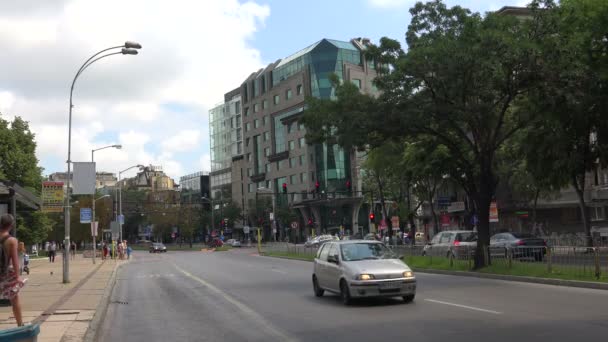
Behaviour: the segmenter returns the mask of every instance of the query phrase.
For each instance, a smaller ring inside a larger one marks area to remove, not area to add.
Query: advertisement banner
[[[447,211],[450,213],[455,212],[460,212],[465,210],[465,203],[463,202],[451,202],[451,204],[447,207]]]
[[[98,223],[96,220],[95,222],[91,222],[91,236],[95,237],[98,236]]]
[[[392,229],[395,230],[399,230],[399,226],[400,222],[399,221],[399,217],[397,216],[392,216],[391,219]]]
[[[87,195],[91,195],[95,193],[96,183],[96,179],[95,162],[73,162],[74,169],[73,174],[73,187],[72,194],[76,195],[83,194]]]
[[[499,222],[497,205],[496,201],[492,201],[490,206],[489,221],[490,222]]]
[[[92,219],[92,212],[91,208],[80,208],[80,223],[91,223]]]
[[[450,217],[449,215],[444,213],[445,214],[441,214],[440,218],[441,226],[444,227],[449,227],[450,225]]]
[[[387,229],[388,227],[386,221],[387,220],[382,219],[380,222],[378,229],[383,230]]]
[[[42,212],[63,212],[64,192],[63,188],[64,182],[52,182],[46,181],[42,183]]]

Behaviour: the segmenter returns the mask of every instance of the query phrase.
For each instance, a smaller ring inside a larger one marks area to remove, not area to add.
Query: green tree
[[[580,0],[574,1],[564,0],[559,7],[552,1],[541,1],[537,3],[547,7],[551,10],[539,12],[536,19],[549,34],[539,43],[543,61],[539,65],[539,72],[543,80],[542,86],[530,94],[530,99],[526,104],[528,109],[544,119],[535,123],[528,132],[524,146],[527,162],[534,174],[542,174],[551,187],[560,188],[568,185],[572,186],[577,194],[587,245],[591,246],[590,218],[585,200],[586,180],[587,174],[608,161],[608,121],[606,117],[608,105],[608,66],[608,2],[599,0]]]
[[[42,176],[42,170],[38,165],[38,160],[35,154],[36,147],[35,136],[29,129],[29,124],[21,118],[16,116],[11,123],[0,117],[0,158],[0,177],[14,182],[39,194],[41,188]]]
[[[458,6],[448,8],[439,0],[425,3],[417,3],[410,11],[412,19],[406,34],[408,50],[404,51],[396,40],[382,38],[379,46],[369,46],[367,57],[375,61],[378,74],[375,83],[381,92],[378,98],[362,95],[356,87],[347,82],[336,86],[337,101],[311,100],[305,123],[311,139],[326,140],[333,138],[345,146],[368,147],[390,140],[433,138],[446,147],[451,157],[451,179],[460,184],[474,201],[479,221],[479,237],[475,265],[482,268],[487,262],[486,253],[490,238],[489,209],[497,184],[496,165],[497,151],[513,134],[530,122],[528,112],[519,110],[516,105],[535,84],[534,64],[537,56],[532,36],[542,34],[534,31],[534,22],[521,21],[515,17],[489,14],[484,17]]]

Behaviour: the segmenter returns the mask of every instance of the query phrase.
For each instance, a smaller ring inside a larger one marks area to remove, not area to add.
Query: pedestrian
[[[102,258],[103,260],[107,259],[108,255],[108,248],[107,243],[104,242],[103,247],[103,251]]]
[[[49,262],[50,262],[54,263],[55,259],[56,249],[57,249],[57,245],[55,241],[53,241],[50,243],[49,250]]]
[[[128,245],[126,250],[127,252],[127,259],[131,260],[130,259],[130,256],[132,252],[132,247],[129,245]]]
[[[118,256],[120,260],[124,259],[124,253],[123,244],[122,242],[118,242],[117,246],[118,252]]]
[[[111,246],[110,251],[111,259],[115,259],[116,255],[116,242],[114,241],[113,240]]]
[[[10,231],[14,224],[14,219],[12,215],[8,214],[4,214],[0,218],[0,298],[8,299],[11,303],[13,314],[18,326],[23,326],[23,322],[19,297],[19,291],[25,285],[25,280],[21,279],[17,272],[20,268],[20,264],[18,254],[18,240],[10,235]]]
[[[72,241],[70,246],[71,260],[75,260],[76,256],[76,252],[77,246],[75,242],[73,241]]]
[[[19,271],[19,275],[22,275],[23,271],[23,267],[25,260],[26,249],[24,244],[23,242],[19,242],[18,245],[18,256],[19,260],[21,260]]]

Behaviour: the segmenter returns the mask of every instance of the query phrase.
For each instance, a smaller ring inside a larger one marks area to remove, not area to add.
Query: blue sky
[[[138,56],[122,56],[105,59],[87,70],[79,80],[76,89],[72,141],[72,161],[89,160],[91,149],[117,143],[124,145],[123,150],[105,150],[95,154],[98,170],[115,172],[136,164],[160,165],[173,178],[210,168],[209,154],[208,110],[223,100],[223,94],[235,88],[252,72],[278,59],[283,58],[323,38],[346,40],[356,37],[366,37],[375,42],[385,35],[403,43],[410,17],[408,10],[415,2],[411,0],[315,0],[302,1],[280,0],[173,0],[54,0],[40,2],[20,1],[14,2],[0,1],[0,65],[5,66],[0,83],[0,111],[6,119],[17,114],[29,121],[38,141],[37,154],[46,174],[65,170],[67,131],[67,100],[69,81],[79,65],[96,50],[127,40],[138,40],[144,47]],[[447,5],[460,5],[478,12],[494,10],[506,5],[522,5],[525,0],[446,0]]]

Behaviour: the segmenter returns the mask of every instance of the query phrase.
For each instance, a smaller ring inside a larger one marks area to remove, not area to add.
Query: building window
[[[306,143],[305,144],[305,139],[306,138],[302,137],[300,138],[299,139],[299,147],[302,148],[304,147]]]
[[[297,85],[296,89],[297,95],[302,95],[302,91],[303,89],[301,84]]]
[[[361,80],[359,79],[352,79],[351,82],[359,89],[361,89]]]
[[[298,125],[298,129],[301,131],[305,129],[305,127],[303,123],[299,123]]]
[[[296,124],[295,120],[294,122],[292,122],[288,124],[287,125],[287,130],[288,134],[294,132],[295,132]]]
[[[304,166],[305,162],[305,155],[301,155],[300,154],[299,159],[300,166]]]
[[[242,142],[237,142],[237,154],[241,154],[242,152]]]
[[[257,128],[255,129],[259,128],[259,121],[260,120],[256,119],[254,121],[254,128]]]
[[[264,149],[264,153],[266,157],[270,156],[271,152],[271,149],[268,147]]]
[[[268,102],[267,100],[263,100],[262,103],[262,109],[264,109],[268,108]]]
[[[248,121],[245,125],[245,132],[247,132],[251,130],[251,123],[249,122]]]
[[[601,221],[606,219],[605,212],[605,208],[603,207],[590,207],[591,217],[591,221]]]
[[[248,191],[249,193],[253,193],[254,191],[254,185],[256,184],[252,183],[249,183],[248,186]]]
[[[245,107],[247,108],[244,108],[244,115],[246,118],[249,114],[249,107]]]
[[[262,121],[262,125],[265,126],[266,126],[267,122],[267,116],[263,116]]]
[[[280,103],[280,96],[278,95],[274,95],[273,100],[273,104],[276,105]]]
[[[297,175],[291,175],[290,178],[290,184],[297,184]]]
[[[266,141],[270,140],[270,132],[266,131],[266,133],[265,131],[263,135],[264,137],[264,141]]]
[[[289,150],[294,150],[295,148],[295,142],[296,141],[292,140],[288,142],[289,146]]]
[[[300,176],[300,183],[304,184],[307,180],[306,177],[307,179],[306,175],[307,177],[307,173],[301,173]]]
[[[255,103],[253,107],[253,112],[256,113],[259,111],[259,104],[257,103]]]
[[[266,188],[270,190],[272,189],[272,184],[271,180],[266,180],[265,185],[266,183]]]
[[[252,176],[252,170],[251,168],[247,168],[247,176],[250,177]]]
[[[286,94],[285,96],[287,100],[291,99],[292,97],[292,91],[293,90],[289,89],[287,91],[286,89]]]
[[[271,165],[272,165],[271,163],[267,163],[266,165],[265,163],[265,172],[267,173],[271,172]]]
[[[289,159],[289,167],[292,168],[297,166],[297,159],[294,157]]]
[[[251,160],[251,153],[247,153],[246,158],[249,163]]]
[[[240,101],[237,101],[233,104],[235,104],[235,114],[240,114]]]
[[[245,146],[248,147],[250,143],[250,138],[246,138],[246,141]]]

